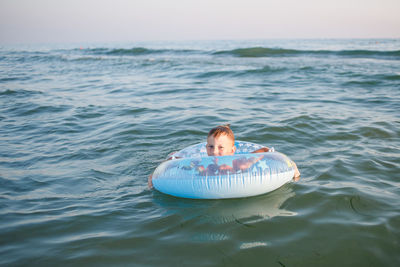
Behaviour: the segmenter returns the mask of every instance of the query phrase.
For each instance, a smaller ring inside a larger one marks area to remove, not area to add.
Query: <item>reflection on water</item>
[[[224,223],[235,222],[251,228],[252,224],[279,216],[293,216],[297,213],[280,208],[284,202],[295,195],[292,189],[292,185],[288,184],[277,190],[269,194],[261,195],[261,196],[242,199],[233,199],[225,201],[218,201],[204,212],[203,219],[217,223]]]
[[[193,232],[192,240],[201,242],[210,241],[226,240],[230,238],[229,232],[234,231],[235,227],[246,227],[251,228],[256,227],[256,224],[280,216],[294,216],[298,213],[283,209],[282,206],[288,199],[295,196],[293,189],[293,184],[287,184],[282,187],[270,193],[254,197],[246,198],[218,200],[194,200],[171,197],[157,192],[155,194],[156,203],[164,209],[165,214],[180,214],[184,216],[182,225],[196,227],[196,231]],[[264,247],[266,242],[256,242],[258,245],[252,244],[241,244],[245,248],[257,246],[262,243]],[[223,227],[206,227],[211,225],[219,225]],[[220,230],[211,233],[209,229]]]
[[[247,243],[243,243],[240,247],[240,249],[248,249],[256,247],[262,247],[267,246],[267,243],[265,242],[251,242]]]

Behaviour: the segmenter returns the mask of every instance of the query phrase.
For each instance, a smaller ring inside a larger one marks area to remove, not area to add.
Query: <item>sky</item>
[[[208,40],[298,38],[400,38],[400,0],[237,0],[0,0],[0,43],[42,43],[150,41]]]

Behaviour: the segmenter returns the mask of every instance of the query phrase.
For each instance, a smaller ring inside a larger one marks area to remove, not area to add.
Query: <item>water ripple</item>
[[[0,265],[96,265],[179,266],[184,265],[207,266],[282,266],[349,265],[397,266],[400,230],[398,177],[400,149],[398,72],[399,64],[398,40],[385,40],[379,45],[373,40],[353,40],[349,41],[319,40],[295,42],[271,40],[263,41],[197,43],[165,45],[161,44],[54,48],[50,46],[40,49],[0,48],[0,231]],[[291,157],[297,164],[302,174],[300,181],[288,184],[269,194],[250,198],[223,200],[194,200],[171,197],[147,188],[147,177],[171,152],[204,141],[210,128],[222,123],[230,123],[237,139],[254,142],[273,147]]]

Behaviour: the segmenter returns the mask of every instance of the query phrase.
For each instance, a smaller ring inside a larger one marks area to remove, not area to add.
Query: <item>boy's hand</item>
[[[152,175],[153,174],[149,175],[148,180],[148,185],[149,189],[152,189],[153,187],[152,179]]]
[[[294,175],[293,179],[294,181],[298,181],[300,178],[300,173],[298,169],[296,164],[292,161],[292,164],[294,168]]]
[[[261,148],[255,151],[251,152],[252,153],[258,153],[269,152],[270,151],[268,147],[264,147],[262,148]]]

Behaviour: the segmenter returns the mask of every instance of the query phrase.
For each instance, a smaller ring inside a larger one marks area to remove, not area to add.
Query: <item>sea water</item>
[[[0,48],[0,266],[258,266],[399,266],[400,259],[400,39],[325,40],[272,40],[72,44],[8,45]],[[219,200],[192,200],[172,197],[147,188],[147,178],[169,153],[204,141],[210,128],[230,122],[237,139],[262,144],[284,153],[296,162],[302,178],[265,195],[241,199]]]

